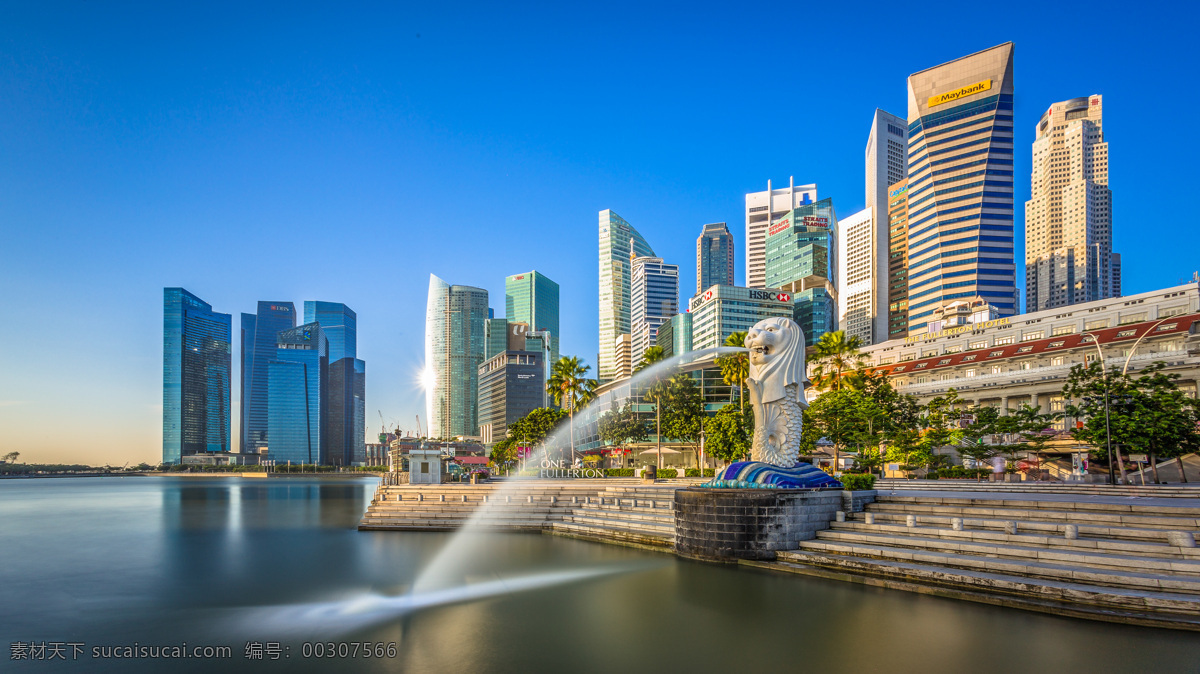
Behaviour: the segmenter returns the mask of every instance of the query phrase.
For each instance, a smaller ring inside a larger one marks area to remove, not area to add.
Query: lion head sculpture
[[[802,328],[789,318],[777,317],[761,320],[747,332],[744,343],[749,350],[749,378],[761,386],[762,393],[761,402],[768,403],[784,398],[786,386],[794,384],[798,385],[797,396],[800,401],[804,401],[805,367],[805,338]]]

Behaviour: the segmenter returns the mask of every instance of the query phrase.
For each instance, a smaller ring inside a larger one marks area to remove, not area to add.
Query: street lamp
[[[1105,409],[1106,435],[1106,440],[1108,463],[1109,482],[1112,487],[1116,485],[1113,467],[1113,456],[1111,440],[1111,431],[1109,405],[1109,384],[1106,372],[1103,352],[1099,344],[1098,336],[1089,332],[1082,332],[1083,335],[1090,336],[1098,351],[1102,377],[1104,377],[1105,393],[1104,397]]]
[[[1167,317],[1160,320],[1153,325],[1135,341],[1125,362],[1122,372],[1123,376],[1125,375],[1129,366],[1131,360],[1140,342],[1153,331],[1159,325],[1175,317]]]
[[[703,426],[703,417],[701,420],[701,427],[699,433],[699,438],[700,454],[698,463],[699,475],[702,479],[704,476],[704,466],[703,468],[704,458],[705,434]]]

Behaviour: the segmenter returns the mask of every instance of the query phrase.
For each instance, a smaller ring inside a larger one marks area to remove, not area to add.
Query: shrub
[[[860,490],[870,490],[874,488],[875,476],[871,474],[844,474],[840,479],[843,485],[844,489],[853,491]]]
[[[673,478],[677,477],[678,471],[675,469],[659,469],[657,472],[657,478]]]
[[[634,477],[634,469],[630,468],[609,468],[604,470],[606,477]]]
[[[700,469],[686,468],[684,471],[684,477],[700,477]]]
[[[702,477],[715,477],[715,469],[709,469],[707,468],[703,470]]]

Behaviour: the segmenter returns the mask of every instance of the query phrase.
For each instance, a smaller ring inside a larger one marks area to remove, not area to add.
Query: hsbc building
[[[793,317],[793,301],[791,293],[782,290],[745,288],[736,286],[714,285],[690,299],[689,311],[692,315],[692,349],[697,350],[724,345],[725,338],[735,332],[747,330],[762,319],[774,317]]]

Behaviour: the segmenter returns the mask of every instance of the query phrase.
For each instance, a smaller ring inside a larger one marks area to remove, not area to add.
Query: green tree
[[[705,427],[706,441],[706,452],[725,464],[744,459],[750,451],[750,439],[752,435],[752,421],[749,426],[745,423],[747,416],[733,404],[727,404],[708,420]],[[748,416],[753,417],[752,413]]]
[[[823,333],[813,347],[813,386],[821,391],[841,389],[845,383],[842,378],[848,373],[860,370],[865,367],[867,357],[859,352],[861,341],[858,336],[847,336],[843,330]]]
[[[738,353],[724,355],[717,358],[716,363],[720,369],[725,384],[731,386],[731,396],[733,390],[737,390],[740,409],[744,409],[744,394],[745,382],[749,373],[749,355],[746,350]],[[745,349],[745,338],[748,331],[737,331],[730,334],[724,341],[725,346]]]
[[[856,445],[864,436],[872,403],[859,391],[846,387],[825,392],[818,396],[807,410],[806,422],[819,437],[823,437],[833,443],[835,471],[839,464],[841,451],[852,445]]]
[[[700,389],[690,373],[679,373],[668,380],[663,407],[663,426],[666,436],[684,444],[690,445],[695,453],[699,468],[699,447],[700,433],[703,426],[704,414],[702,395]]]
[[[648,432],[645,421],[638,416],[631,403],[627,403],[622,408],[609,410],[598,419],[598,433],[601,440],[617,447],[627,443],[644,442],[648,436]]]
[[[1110,442],[1114,458],[1119,469],[1121,484],[1126,482],[1124,463],[1120,450],[1121,444],[1133,444],[1140,432],[1132,412],[1134,407],[1124,404],[1137,392],[1132,380],[1115,366],[1105,372],[1098,361],[1088,365],[1078,364],[1072,367],[1063,388],[1063,396],[1068,402],[1063,406],[1066,414],[1082,421],[1082,426],[1072,429],[1071,433],[1075,439],[1097,448],[1092,456],[1107,459]]]
[[[594,398],[598,381],[585,377],[591,368],[583,364],[578,357],[567,357],[563,356],[554,364],[550,380],[547,384],[547,390],[559,407],[566,406],[569,410],[570,422],[570,448],[573,457],[575,450],[575,444],[573,418],[574,412],[580,405],[585,404]]]
[[[963,429],[961,441],[958,451],[960,455],[971,459],[980,464],[985,464],[998,453],[997,446],[985,442],[985,438],[992,436],[997,433],[998,423],[1001,417],[1000,410],[994,407],[980,406],[972,409],[970,413],[970,419]]]
[[[651,346],[644,351],[641,362],[634,368],[635,372],[640,371],[652,365],[665,359],[665,353],[663,348],[659,346]]]

